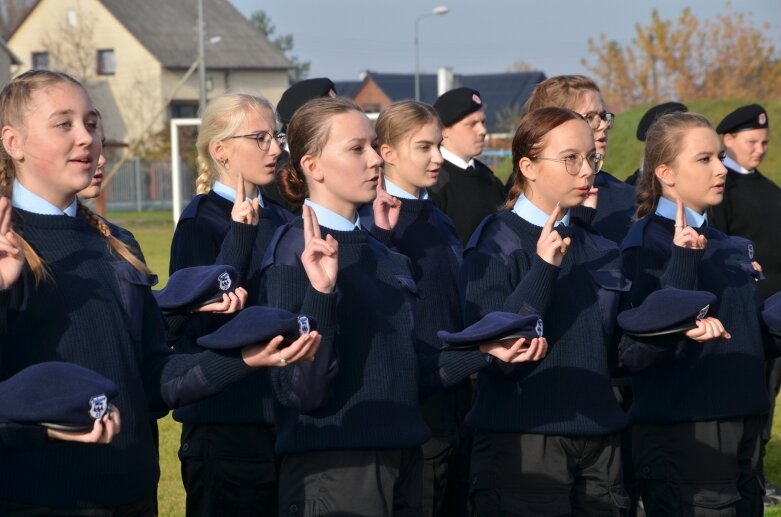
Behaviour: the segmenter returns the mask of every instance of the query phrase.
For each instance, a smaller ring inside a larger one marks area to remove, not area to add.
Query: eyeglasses
[[[613,126],[615,115],[610,112],[604,111],[600,113],[596,112],[590,112],[582,115],[583,119],[588,123],[591,128],[595,130],[599,128],[603,121],[607,124],[606,129],[611,129]]]
[[[238,138],[251,138],[255,140],[258,147],[261,151],[266,151],[270,148],[272,139],[276,139],[280,148],[284,148],[287,142],[286,135],[283,133],[272,133],[268,131],[259,131],[254,133],[241,135],[235,135],[227,138],[229,139]]]
[[[582,168],[584,161],[587,161],[593,172],[596,173],[600,167],[604,156],[600,153],[593,153],[586,157],[579,153],[568,155],[562,158],[553,158],[537,157],[536,159],[560,162],[564,163],[566,171],[570,175],[575,176],[579,174]]]

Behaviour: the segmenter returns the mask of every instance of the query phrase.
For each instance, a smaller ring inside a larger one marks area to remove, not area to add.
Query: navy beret
[[[230,265],[211,265],[209,266],[198,266],[180,269],[171,275],[164,289],[153,293],[161,310],[168,312],[186,311],[196,307],[222,299],[223,293],[233,292],[238,286],[238,272]]]
[[[283,335],[286,344],[290,344],[304,334],[316,329],[316,323],[313,319],[298,315],[282,309],[271,307],[253,306],[244,309],[228,322],[212,333],[198,338],[197,344],[204,348],[220,350],[235,349],[248,345],[266,342],[279,335]]]
[[[438,330],[437,335],[439,339],[446,343],[445,350],[454,350],[476,348],[482,344],[506,339],[531,338],[541,337],[543,333],[543,322],[540,316],[535,313],[520,314],[505,312],[491,312],[475,323],[458,332],[452,333]]]
[[[718,125],[715,131],[719,134],[732,133],[744,130],[768,128],[769,122],[766,110],[761,106],[757,104],[750,104],[752,105],[743,106],[728,114]]]
[[[762,311],[762,317],[770,332],[773,336],[781,337],[781,291],[764,300]]]
[[[619,325],[627,334],[642,337],[647,337],[670,334],[685,331],[696,327],[696,321],[705,317],[711,305],[717,301],[717,297],[708,291],[683,290],[669,287],[665,287],[654,292],[647,296],[640,306],[618,313],[617,321]]]
[[[683,104],[676,102],[667,102],[652,107],[643,115],[638,124],[636,134],[636,138],[640,141],[645,141],[647,132],[651,125],[661,116],[669,113],[682,112],[687,112],[688,108]]]
[[[441,95],[434,103],[434,107],[438,114],[444,126],[450,126],[458,122],[470,114],[484,108],[483,103],[479,92],[471,88],[462,87],[450,90]]]
[[[277,114],[283,126],[287,126],[297,110],[307,102],[314,99],[325,97],[334,97],[337,95],[334,83],[329,78],[313,78],[298,82],[290,86],[282,95],[277,105]]]
[[[54,428],[70,430],[92,429],[95,420],[102,417],[108,409],[108,402],[118,395],[118,388],[112,381],[93,371],[76,364],[63,362],[43,362],[25,368],[0,384],[0,418],[20,423],[39,424]]]

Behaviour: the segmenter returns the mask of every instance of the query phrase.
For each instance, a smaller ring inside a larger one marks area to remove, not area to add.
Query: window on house
[[[31,62],[32,60],[32,68],[40,70],[49,70],[49,52],[33,52]]]
[[[115,74],[115,57],[113,49],[97,50],[97,71],[98,75],[111,75]]]
[[[198,101],[172,101],[170,106],[171,114],[171,118],[197,118],[199,106]]]

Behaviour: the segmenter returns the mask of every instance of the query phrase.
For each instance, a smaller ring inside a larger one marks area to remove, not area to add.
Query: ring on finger
[[[287,361],[283,356],[282,358],[281,352],[278,352],[278,361],[281,366],[285,366],[287,365]]]

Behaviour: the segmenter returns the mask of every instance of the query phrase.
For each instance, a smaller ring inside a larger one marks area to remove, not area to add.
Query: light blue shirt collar
[[[352,222],[331,210],[321,205],[314,202],[307,198],[303,203],[313,209],[318,220],[319,225],[337,231],[352,231],[356,229],[361,229],[360,218],[356,210],[356,221]]]
[[[755,170],[749,170],[745,168],[728,156],[725,156],[722,161],[725,166],[733,170],[742,174],[752,174]]]
[[[677,212],[677,203],[664,197],[660,196],[656,210],[656,215],[675,221]],[[698,228],[707,223],[707,214],[700,214],[684,206],[685,215],[687,224],[692,227]]]
[[[474,165],[474,158],[470,158],[468,161],[464,161],[464,160],[447,149],[443,146],[440,146],[440,151],[443,158],[453,164],[462,169],[466,169],[471,166],[472,168]]]
[[[233,203],[236,199],[237,194],[236,190],[219,181],[215,181],[212,187],[212,189],[216,194],[225,199]],[[259,205],[261,208],[265,208],[260,190],[257,186],[256,188],[256,195],[258,199]],[[246,200],[251,201],[252,198],[246,196]]]
[[[528,222],[536,226],[543,227],[549,218],[549,214],[547,214],[536,206],[522,193],[517,200],[513,208],[513,212]],[[561,225],[568,226],[570,222],[570,215],[569,210],[556,222],[554,226],[559,226]]]
[[[13,184],[12,193],[12,206],[33,213],[44,215],[67,215],[71,217],[75,217],[77,213],[77,200],[76,195],[70,205],[63,210],[52,204],[26,188],[16,179]]]
[[[385,176],[385,188],[388,194],[397,198],[406,199],[414,199],[425,200],[429,198],[426,188],[419,189],[419,197],[416,197],[394,183]]]

